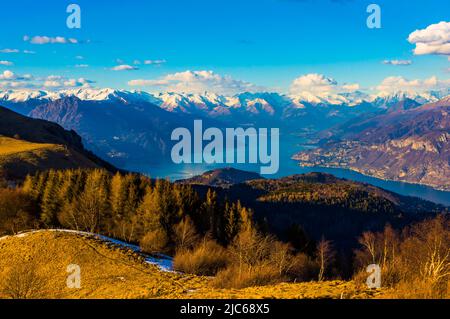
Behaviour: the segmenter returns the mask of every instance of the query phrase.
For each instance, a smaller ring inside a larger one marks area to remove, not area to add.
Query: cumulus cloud
[[[12,71],[7,70],[2,73],[0,73],[0,80],[9,80],[14,79],[15,75]]]
[[[359,84],[355,83],[345,83],[341,85],[334,79],[321,74],[311,73],[299,77],[294,80],[291,85],[290,89],[290,93],[294,95],[306,93],[310,93],[318,95],[328,94],[332,94],[356,91],[360,89]]]
[[[217,74],[212,71],[187,71],[169,74],[157,80],[138,79],[127,82],[129,86],[147,86],[165,90],[166,91],[182,93],[184,92],[201,94],[205,92],[209,92],[226,95],[231,95],[248,91],[251,92],[264,89],[251,83],[234,79],[231,77],[226,75],[224,76]]]
[[[401,91],[418,92],[418,93],[425,92],[433,90],[439,90],[446,89],[450,87],[450,80],[441,80],[434,76],[424,80],[420,79],[416,79],[410,80],[405,78],[401,76],[392,76],[384,79],[376,88],[378,91],[390,93]]]
[[[9,70],[6,70],[2,73],[0,73],[0,80],[14,80],[25,81],[29,81],[33,79],[33,77],[32,76],[28,74],[22,75],[15,74],[15,73]]]
[[[120,64],[122,65],[118,65],[112,68],[111,69],[111,70],[116,71],[129,71],[138,70],[138,68],[137,67],[125,64]]]
[[[427,55],[431,54],[438,55],[450,55],[450,22],[443,22],[445,21],[439,23],[430,25],[426,29],[417,30],[413,32],[409,35],[408,40],[411,44],[415,44],[414,55]]]
[[[9,70],[4,70],[6,71],[0,72],[0,88],[33,88],[34,86],[32,82],[30,82],[34,79],[32,75],[28,74],[22,75],[17,74]]]
[[[43,86],[46,88],[56,89],[73,88],[81,87],[86,88],[91,87],[91,84],[95,83],[94,81],[88,80],[84,78],[80,78],[76,79],[72,78],[68,78],[61,76],[55,75],[51,75],[44,79]]]
[[[0,88],[7,89],[64,89],[82,87],[90,87],[95,82],[84,78],[79,78],[75,79],[57,75],[52,75],[45,77],[34,77],[28,74],[22,75],[16,74],[9,70],[7,70],[0,74]]]
[[[11,66],[14,64],[10,61],[2,60],[0,60],[0,65],[7,66]]]
[[[408,66],[412,64],[412,61],[410,60],[385,60],[384,59],[383,64],[387,65],[404,66]]]
[[[76,44],[80,43],[80,41],[74,38],[68,38],[60,36],[53,37],[45,36],[33,36],[31,37],[27,35],[26,34],[23,38],[24,41],[33,44],[43,45],[44,44]]]

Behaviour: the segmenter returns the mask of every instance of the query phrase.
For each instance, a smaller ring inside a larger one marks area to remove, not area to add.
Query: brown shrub
[[[16,299],[34,299],[42,296],[47,280],[44,276],[38,273],[37,268],[38,264],[32,261],[21,261],[15,263],[7,273],[5,278],[0,286],[0,290],[7,298]]]
[[[141,239],[139,244],[142,252],[152,254],[158,253],[162,253],[167,252],[169,239],[165,231],[161,229],[159,229],[149,232]]]
[[[316,261],[312,260],[309,256],[303,253],[300,253],[292,257],[291,263],[291,267],[286,271],[287,276],[292,280],[298,282],[310,281],[317,278],[319,271],[319,266]]]
[[[392,230],[389,226],[382,233],[366,233],[359,239],[363,249],[356,251],[356,264],[360,267],[356,271],[355,280],[362,284],[367,275],[364,270],[368,263],[378,263],[381,268],[382,287],[391,289],[386,297],[401,298],[448,298],[449,294],[450,268],[450,221],[446,215],[440,215],[433,219],[426,220],[406,228],[400,234]]]
[[[214,241],[205,239],[196,247],[194,249],[177,251],[173,261],[173,266],[175,270],[191,274],[211,276],[216,274],[220,270],[225,268],[228,264],[229,257],[225,249]]]

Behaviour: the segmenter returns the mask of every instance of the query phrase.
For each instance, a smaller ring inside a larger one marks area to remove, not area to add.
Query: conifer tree
[[[43,190],[41,202],[41,214],[40,218],[44,225],[51,226],[56,224],[56,220],[57,214],[60,208],[60,203],[58,199],[57,193],[59,188],[59,180],[57,174],[53,169],[48,172],[48,177]]]

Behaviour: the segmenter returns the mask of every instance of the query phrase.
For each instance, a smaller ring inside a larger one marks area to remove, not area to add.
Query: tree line
[[[215,192],[210,189],[203,199],[188,185],[172,183],[167,180],[154,180],[139,174],[125,174],[117,173],[113,175],[102,169],[86,170],[51,170],[27,177],[21,189],[17,191],[20,196],[27,196],[35,205],[38,212],[35,223],[44,228],[60,227],[95,233],[99,233],[129,242],[140,243],[151,251],[173,253],[180,236],[189,227],[202,236],[207,234],[222,244],[227,244],[235,237],[241,227],[250,221],[252,212],[237,202],[219,201]]]

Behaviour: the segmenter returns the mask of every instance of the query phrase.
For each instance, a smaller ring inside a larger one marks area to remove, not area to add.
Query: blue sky
[[[422,30],[441,21],[450,21],[450,1],[440,0],[414,1],[370,0],[169,0],[128,1],[86,0],[56,1],[4,0],[0,13],[0,50],[13,49],[21,53],[0,53],[0,73],[8,70],[18,75],[28,74],[41,79],[51,75],[73,79],[84,78],[96,83],[90,85],[130,89],[129,81],[138,79],[151,81],[164,79],[177,72],[206,70],[260,87],[287,92],[293,80],[304,74],[317,73],[335,79],[340,83],[359,83],[361,88],[375,87],[388,76],[400,76],[410,80],[431,78],[449,79],[449,55],[428,54],[414,55],[415,44],[408,42],[408,37],[414,30]],[[82,27],[78,30],[66,28],[66,6],[71,3],[80,4]],[[30,37],[39,36],[73,38],[79,40],[79,44],[34,44],[22,39],[26,34]],[[368,29],[366,8],[372,2],[381,6],[382,29]],[[411,61],[411,65],[403,66],[382,64],[384,60]],[[119,65],[129,65],[137,70],[113,72],[112,68]],[[145,66],[144,60],[159,61]],[[23,54],[24,50],[33,51],[35,54]],[[155,90],[154,86],[137,88]]]

